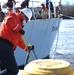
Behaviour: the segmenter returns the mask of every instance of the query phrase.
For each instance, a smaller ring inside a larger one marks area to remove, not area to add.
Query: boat
[[[34,47],[35,47],[33,51],[30,52],[30,54],[27,52],[26,52],[20,48],[18,46],[14,52],[15,58],[18,66],[21,67],[25,65],[26,63],[27,60],[27,64],[29,62],[33,60],[47,58],[49,58],[49,54],[54,41],[56,35],[58,30],[59,30],[61,19],[60,17],[51,17],[51,13],[49,13],[49,18],[45,19],[37,19],[31,20],[27,23],[26,24],[24,28],[23,28],[25,31],[25,35],[23,35],[23,39],[26,44],[28,45],[31,44],[29,45],[34,45]],[[27,59],[26,61],[26,56],[29,55],[28,60],[28,62]]]
[[[25,32],[26,37],[23,37],[24,41],[27,41],[26,38],[27,37],[31,45],[34,45],[35,49],[34,50],[36,54],[38,59],[41,59],[46,57],[49,56],[49,53],[51,49],[53,43],[57,32],[59,28],[60,23],[60,19],[58,18],[54,18],[50,19],[46,19],[38,20],[33,20],[27,23],[27,26],[26,24],[24,29],[26,33]],[[22,65],[25,64],[25,57],[26,59],[27,52],[25,52],[18,47],[17,47],[15,51],[15,57],[18,65]],[[31,57],[32,55],[32,60],[35,60],[36,59],[32,51],[30,54]]]
[[[25,32],[25,35],[23,37],[24,41],[28,46],[28,44],[33,45],[34,45],[35,48],[33,52],[32,50],[29,55],[30,55],[28,59],[28,63],[29,62],[33,60],[47,58],[49,58],[49,54],[54,41],[56,35],[58,30],[59,30],[60,22],[61,22],[61,18],[59,16],[58,18],[54,17],[55,18],[42,19],[38,19],[32,20],[27,23],[24,28]],[[14,53],[15,55],[16,60],[19,67],[20,66],[21,68],[21,66],[26,64],[26,57],[28,53],[22,50],[21,48],[17,47]]]

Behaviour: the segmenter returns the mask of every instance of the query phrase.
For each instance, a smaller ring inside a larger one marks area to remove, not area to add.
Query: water
[[[62,59],[67,61],[71,63],[72,66],[74,66],[74,20],[70,20],[72,19],[68,20],[62,20],[60,25],[59,32],[59,36],[57,35],[53,45],[50,53],[50,57],[53,57],[54,55],[54,59]],[[59,37],[58,40],[58,44],[57,41],[57,36]],[[57,49],[56,46],[56,42],[57,44]]]

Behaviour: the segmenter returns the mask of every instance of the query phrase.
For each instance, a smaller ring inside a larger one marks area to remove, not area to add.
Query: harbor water
[[[50,57],[54,59],[60,59],[65,60],[71,63],[71,64],[74,68],[74,20],[68,19],[63,20],[61,21],[59,30],[56,37],[53,45],[50,53]]]

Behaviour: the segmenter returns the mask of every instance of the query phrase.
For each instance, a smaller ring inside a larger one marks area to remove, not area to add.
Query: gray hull
[[[30,44],[35,46],[35,49],[34,50],[36,54],[39,59],[46,57],[48,54],[49,56],[49,53],[51,49],[53,43],[57,32],[59,28],[60,23],[60,19],[58,18],[53,18],[51,19],[36,20],[33,20],[27,23],[27,25],[25,25],[24,30],[25,30],[25,34],[28,40],[28,42],[24,36],[23,37],[25,42],[27,45],[29,40]],[[15,56],[18,66],[25,64],[25,57],[26,59],[27,52],[26,52],[20,48],[18,46],[15,51]],[[36,59],[32,51],[30,55],[31,59],[30,57],[31,61]]]

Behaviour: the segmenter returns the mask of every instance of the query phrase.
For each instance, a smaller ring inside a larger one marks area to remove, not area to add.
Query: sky
[[[35,6],[33,7],[38,6],[40,5],[40,4],[45,2],[47,0],[30,0],[31,2],[30,1],[30,6]],[[74,4],[74,0],[61,0],[61,5],[62,4]],[[0,2],[7,2],[9,0],[0,0]],[[60,0],[50,0],[53,2],[59,2]],[[14,0],[17,1],[21,1],[22,2],[24,0]],[[32,1],[38,1],[33,3],[32,2]],[[19,3],[19,5],[20,5],[20,4]]]

